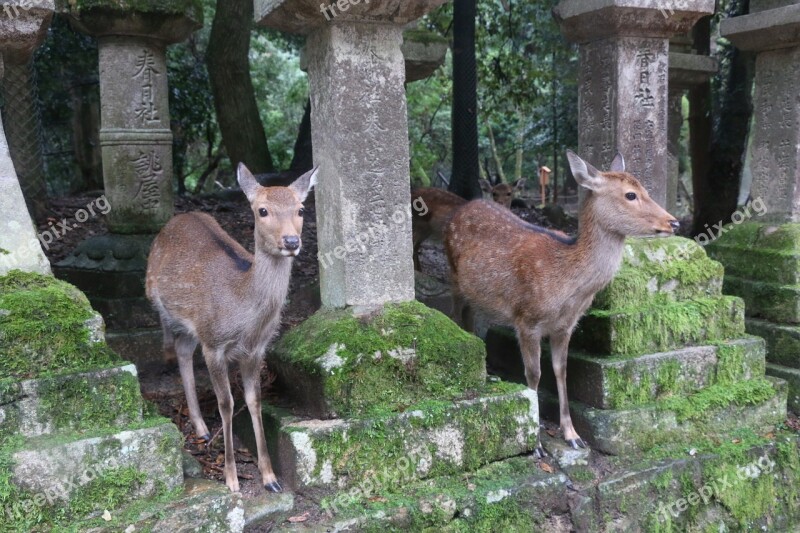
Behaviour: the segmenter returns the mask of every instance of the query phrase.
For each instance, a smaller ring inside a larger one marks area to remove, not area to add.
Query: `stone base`
[[[766,374],[786,381],[788,385],[788,408],[796,414],[800,414],[800,369],[786,367],[784,366],[768,363],[766,367]]]
[[[141,328],[129,330],[112,330],[107,332],[106,339],[109,347],[125,359],[134,362],[139,370],[142,371],[151,365],[164,365],[163,334],[161,328]]]
[[[575,429],[595,449],[611,455],[618,455],[644,451],[660,445],[685,441],[697,435],[722,435],[738,429],[749,429],[757,433],[766,433],[785,421],[788,388],[786,382],[780,379],[768,377],[731,384],[714,385],[690,396],[670,398],[651,404],[623,410],[603,410],[590,407],[578,402],[570,401],[570,410]],[[558,421],[558,397],[540,391],[540,409],[544,416]]]
[[[264,409],[265,430],[271,446],[271,455],[278,473],[292,488],[319,487],[338,487],[372,485],[392,486],[414,480],[471,471],[490,462],[530,452],[536,445],[539,433],[538,402],[535,393],[521,386],[498,382],[480,397],[456,402],[428,401],[409,407],[405,412],[364,419],[319,420],[298,418],[270,407]],[[237,433],[255,453],[250,416],[245,412],[234,422]]]
[[[747,319],[746,326],[749,333],[763,337],[767,344],[768,362],[794,368],[800,368],[800,326],[777,324],[763,320],[755,319]]]

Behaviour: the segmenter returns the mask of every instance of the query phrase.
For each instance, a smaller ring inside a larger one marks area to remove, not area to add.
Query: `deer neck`
[[[579,224],[577,241],[574,250],[574,263],[578,270],[579,277],[584,279],[588,277],[586,285],[599,290],[611,281],[619,268],[622,260],[625,236],[608,230],[599,225],[600,215],[595,211],[591,198],[586,198],[579,217]]]
[[[293,262],[293,258],[273,255],[263,250],[257,245],[252,266],[245,275],[246,279],[242,287],[246,292],[245,296],[250,302],[252,308],[260,310],[267,315],[271,315],[273,310],[279,310],[285,301],[288,290]]]

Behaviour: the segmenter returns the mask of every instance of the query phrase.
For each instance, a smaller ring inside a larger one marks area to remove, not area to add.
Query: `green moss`
[[[657,403],[659,409],[674,411],[679,422],[690,420],[701,420],[714,410],[733,404],[738,405],[756,405],[766,401],[774,396],[775,390],[770,382],[762,378],[758,378],[732,383],[723,383],[710,386],[694,394],[684,397],[672,397]]]
[[[411,42],[427,44],[447,44],[448,40],[437,33],[432,31],[421,29],[411,29],[405,31],[403,35],[406,42]]]
[[[203,14],[202,3],[198,0],[67,0],[70,9],[77,12],[95,9],[106,9],[118,11],[135,12],[173,14],[189,14],[196,20],[203,21]]]
[[[585,466],[577,466],[569,468],[568,473],[569,478],[580,483],[585,483],[590,481],[594,481],[596,477],[593,471],[589,468]]]
[[[465,391],[482,388],[485,381],[485,347],[479,339],[463,331],[444,315],[417,302],[386,305],[382,312],[367,318],[355,318],[349,310],[322,310],[286,334],[275,346],[272,363],[283,380],[305,384],[295,392],[301,395],[301,402],[325,402],[324,410],[340,416],[360,416],[401,411],[413,404],[428,399],[454,399],[462,396]]]
[[[9,275],[0,278],[0,352],[4,353],[0,361],[0,375],[22,378],[69,373],[92,368],[113,366],[120,363],[118,356],[109,350],[105,344],[92,339],[87,323],[96,316],[85,296],[73,286],[50,277],[16,271],[12,271]]]
[[[10,255],[11,253],[11,252],[5,249],[1,248],[0,249],[0,255]]]

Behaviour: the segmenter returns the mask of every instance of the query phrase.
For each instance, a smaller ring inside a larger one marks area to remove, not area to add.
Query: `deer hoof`
[[[577,439],[571,439],[567,441],[570,446],[574,449],[582,448],[586,448],[587,447],[584,441],[580,438],[575,438]]]
[[[542,459],[548,456],[541,444],[538,444],[533,453],[535,458],[538,459]]]
[[[211,441],[211,434],[209,433],[205,434],[199,438],[207,443]]]
[[[280,484],[276,481],[272,482],[270,482],[266,484],[265,485],[265,489],[270,492],[277,493],[279,493],[283,491],[283,490]]]

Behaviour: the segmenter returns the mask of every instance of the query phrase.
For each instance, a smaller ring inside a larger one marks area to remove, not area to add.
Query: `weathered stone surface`
[[[342,8],[333,3],[333,11],[329,8],[326,15],[319,3],[314,0],[255,0],[255,19],[258,24],[292,33],[308,34],[330,23],[345,23],[357,21],[369,23],[389,23],[402,26],[414,21],[445,2],[445,0],[395,0],[375,2],[357,0],[339,4]],[[327,7],[332,4],[322,4]]]
[[[721,22],[720,29],[722,36],[732,41],[734,45],[743,50],[760,51],[800,45],[800,5],[796,2],[782,1],[770,6],[764,4],[751,10],[751,14],[742,16],[728,18]],[[776,5],[781,3],[785,5]]]
[[[800,413],[800,369],[787,367],[780,365],[769,363],[766,366],[766,374],[786,381],[788,385],[788,408],[796,413]]]
[[[709,388],[686,398],[687,404],[682,398],[665,400],[657,403],[625,410],[603,410],[591,408],[579,402],[571,402],[570,408],[574,425],[581,437],[589,441],[594,449],[613,455],[620,455],[636,451],[641,452],[663,443],[678,442],[694,435],[724,434],[734,430],[749,429],[759,434],[771,431],[786,419],[787,385],[785,381],[772,377],[717,386],[716,390]],[[552,395],[540,391],[541,411],[548,416],[557,416],[558,402]],[[740,391],[741,397],[730,398],[734,389]],[[759,391],[758,396],[749,396],[754,390]],[[770,396],[764,399],[767,392]]]
[[[294,508],[294,495],[288,492],[278,494],[266,492],[244,501],[245,515],[245,527],[254,527],[270,521],[279,522]]]
[[[120,432],[108,435],[103,434],[93,437],[89,434],[67,442],[61,437],[40,438],[27,441],[24,449],[13,453],[11,471],[13,485],[32,495],[43,494],[50,499],[50,505],[62,505],[77,495],[91,483],[101,483],[107,478],[118,475],[122,472],[136,473],[137,481],[127,488],[126,501],[146,497],[181,486],[183,479],[180,451],[182,437],[175,426],[170,423],[163,423],[154,427]]]
[[[51,20],[55,6],[54,0],[10,0],[3,3],[0,19],[0,53],[6,61],[17,63],[25,63],[44,39]]]
[[[150,365],[163,365],[164,361],[163,338],[163,332],[160,328],[147,328],[132,330],[109,331],[106,336],[109,348],[126,360],[135,363],[140,370]]]
[[[0,123],[0,212],[4,216],[0,223],[0,276],[4,275],[13,270],[20,270],[42,274],[51,274],[50,265],[42,249],[37,233],[27,209],[23,195],[13,167],[5,137]]]
[[[796,324],[800,323],[800,286],[780,285],[742,279],[732,275],[727,275],[724,281],[724,291],[728,294],[733,294],[743,299],[746,303],[745,311],[748,317],[755,317],[782,323]]]
[[[143,405],[138,383],[136,369],[133,365],[84,373],[22,381],[0,386],[0,431],[32,437],[66,430],[84,431],[106,426],[124,427],[132,423],[141,421]]]
[[[749,318],[746,322],[747,332],[763,337],[767,344],[767,358],[769,362],[800,369],[800,326],[776,324],[768,321]]]
[[[486,379],[484,346],[479,339],[465,332],[443,315],[416,302],[385,306],[381,311],[357,317],[349,310],[322,309],[301,325],[286,333],[276,344],[268,361],[288,395],[305,414],[314,418],[366,416],[376,413],[403,411],[408,405],[427,400],[459,399],[467,390],[481,390]]]
[[[406,83],[422,80],[431,76],[437,69],[443,65],[449,46],[448,41],[436,33],[425,30],[406,30],[403,35],[404,41],[401,49],[405,60]]]
[[[444,283],[433,277],[420,272],[415,272],[415,299],[427,306],[449,315],[452,311],[452,293],[449,284]]]
[[[311,487],[340,487],[361,485],[398,486],[413,480],[472,471],[485,464],[531,451],[539,440],[538,403],[535,392],[521,386],[504,384],[502,389],[474,399],[452,402],[431,400],[408,408],[407,412],[361,419],[344,419],[326,420],[300,419],[267,407],[264,411],[266,434],[272,442],[272,457],[278,473],[292,488]],[[237,434],[254,450],[249,414],[236,420]]]
[[[558,437],[551,437],[547,432],[541,432],[541,441],[542,445],[548,454],[555,459],[561,469],[565,468],[588,465],[589,458],[591,451],[589,448],[582,448],[574,449],[565,441]]]
[[[713,75],[718,71],[718,63],[716,58],[708,56],[691,53],[683,53],[670,51],[669,56],[669,85],[670,89],[676,87],[686,89],[704,83]]]

